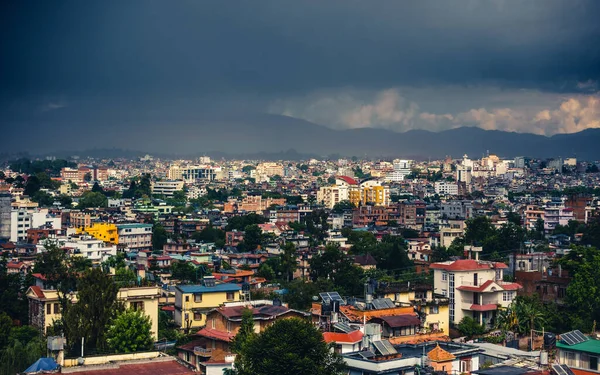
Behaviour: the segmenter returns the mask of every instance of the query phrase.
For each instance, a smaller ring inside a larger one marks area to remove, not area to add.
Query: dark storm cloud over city
[[[600,76],[600,2],[596,1],[256,1],[217,2],[181,1],[3,1],[0,21],[1,78],[0,105],[2,122],[15,126],[26,125],[64,146],[58,139],[76,140],[76,135],[52,134],[55,129],[67,130],[102,124],[109,132],[118,129],[125,133],[168,123],[188,131],[203,130],[198,113],[262,113],[291,116],[336,129],[371,127],[400,131],[419,129],[436,131],[464,126],[548,135],[574,132],[600,126],[599,84]]]

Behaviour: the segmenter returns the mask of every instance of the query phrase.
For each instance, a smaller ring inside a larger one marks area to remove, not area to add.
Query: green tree
[[[83,178],[85,182],[89,182],[92,181],[92,174],[90,172],[86,172],[88,173],[85,173],[84,178]]]
[[[189,282],[193,283],[197,281],[198,277],[198,271],[196,267],[189,262],[174,262],[171,267],[171,274],[172,278],[180,281],[184,283]]]
[[[42,207],[48,207],[53,205],[54,201],[54,197],[47,192],[42,190],[38,190],[34,195],[33,194],[32,201],[36,202]]]
[[[119,353],[127,353],[139,351],[148,350],[152,347],[153,343],[150,318],[140,310],[135,310],[129,309],[118,314],[109,327],[106,336],[109,347]]]
[[[289,242],[284,245],[282,253],[280,255],[280,260],[281,268],[282,272],[285,277],[286,281],[290,281],[293,277],[293,273],[296,271],[298,264],[296,253],[296,249],[293,243]]]
[[[37,337],[26,343],[15,340],[10,345],[0,352],[0,375],[12,375],[23,372],[28,367],[38,359],[46,354],[46,344],[42,338]]]
[[[253,311],[247,308],[242,311],[242,319],[240,327],[236,335],[231,342],[230,345],[232,352],[239,354],[236,358],[235,365],[236,370],[241,374],[246,373],[251,368],[251,364],[247,362],[248,358],[249,357],[241,355],[248,350],[247,346],[251,344],[256,339],[257,335],[254,330]]]
[[[162,250],[167,241],[168,237],[167,233],[165,229],[162,225],[158,224],[156,224],[153,228],[152,239],[153,249],[158,250]]]
[[[106,274],[98,267],[87,271],[78,282],[77,289],[77,303],[73,303],[69,296],[65,296],[62,308],[61,325],[69,344],[74,345],[84,336],[87,348],[98,349],[103,349],[107,348],[106,336],[107,330],[111,321],[122,308],[121,304],[117,300],[118,288],[110,276]]]
[[[13,322],[9,315],[4,312],[0,313],[0,351],[7,346],[9,342],[9,337],[13,326]]]
[[[337,213],[341,213],[347,210],[351,210],[355,208],[354,204],[353,204],[348,200],[342,200],[334,205],[332,212]]]
[[[39,179],[35,176],[29,176],[27,179],[23,193],[24,194],[30,197],[32,197],[40,190],[41,186]]]
[[[262,244],[264,236],[263,237],[262,231],[258,225],[254,224],[245,227],[244,234],[244,239],[243,241],[246,246],[248,250],[252,251],[256,250],[258,246]]]
[[[267,281],[271,281],[275,280],[276,276],[275,272],[271,265],[265,262],[260,265],[257,272],[257,276],[265,278]]]
[[[93,208],[106,207],[108,202],[107,197],[103,194],[97,192],[87,191],[79,199],[77,207],[80,208]]]
[[[119,288],[123,288],[128,287],[135,286],[137,281],[137,277],[135,273],[129,268],[125,267],[120,267],[115,270],[115,274],[114,278],[115,282]]]
[[[470,338],[474,336],[483,334],[485,331],[484,327],[481,325],[471,317],[465,316],[458,324],[457,328],[461,334]]]
[[[363,285],[361,280],[363,279],[363,272],[361,268],[354,265],[352,260],[343,253],[337,245],[327,245],[324,251],[320,254],[314,255],[309,262],[311,271],[310,276],[314,282],[321,278],[326,279],[328,278],[332,280],[336,290],[345,295],[361,295],[363,292]]]
[[[292,374],[340,375],[347,371],[345,364],[341,357],[332,351],[330,346],[324,341],[322,333],[309,321],[296,318],[277,320],[263,332],[248,342],[238,355],[244,366],[236,371],[240,375],[269,375]]]
[[[192,239],[199,242],[211,243],[215,243],[218,241],[225,241],[225,232],[218,228],[214,228],[213,226],[209,225],[199,232],[194,232],[192,235]]]
[[[73,201],[71,197],[67,195],[61,194],[58,198],[58,200],[60,204],[60,206],[69,209],[67,208],[71,208],[72,204]]]

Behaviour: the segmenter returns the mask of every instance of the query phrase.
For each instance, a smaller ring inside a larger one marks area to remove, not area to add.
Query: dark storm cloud
[[[0,3],[0,119],[6,139],[19,139],[24,126],[32,130],[28,147],[51,149],[74,143],[100,147],[108,144],[126,148],[138,133],[177,125],[181,135],[209,128],[220,113],[235,114],[266,111],[298,117],[339,129],[368,126],[401,131],[411,129],[439,130],[461,126],[479,126],[483,128],[549,134],[600,127],[599,85],[600,77],[600,1],[523,1],[481,0],[433,1],[274,0],[270,1],[132,0],[14,1]],[[208,120],[200,118],[207,112],[216,113]],[[187,138],[174,136],[173,145]]]
[[[594,1],[325,1],[252,1],[218,2],[180,1],[18,1],[3,5],[1,26],[2,92],[9,95],[55,94],[60,95],[179,94],[183,95],[237,91],[280,93],[288,91],[344,86],[371,87],[418,84],[495,82],[499,84],[562,89],[574,87],[579,81],[599,80],[600,2]]]

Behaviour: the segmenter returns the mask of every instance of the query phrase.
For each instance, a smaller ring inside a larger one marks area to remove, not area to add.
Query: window
[[[215,329],[216,321],[215,323],[215,319],[214,317],[211,321],[212,329]]]
[[[460,362],[460,366],[461,370],[462,373],[466,373],[471,371],[471,360],[465,360]]]
[[[46,312],[47,314],[51,314],[52,312],[52,304],[48,303],[46,305]]]
[[[447,274],[446,272],[442,272],[442,281],[447,281]]]
[[[598,357],[590,356],[589,359],[589,369],[596,371],[598,370]]]
[[[229,321],[227,321],[227,332],[230,333],[231,331],[231,322]]]
[[[573,352],[566,352],[566,361],[568,366],[575,366],[575,353]]]
[[[234,292],[227,292],[226,297],[227,300],[230,301],[234,300]]]
[[[201,303],[202,301],[202,294],[198,293],[194,294],[194,302],[197,303]]]
[[[144,302],[142,301],[137,301],[135,302],[131,302],[131,304],[130,305],[133,310],[138,311],[144,311]]]
[[[473,275],[473,285],[476,286],[478,285],[478,275],[479,274],[475,273]]]
[[[512,301],[513,299],[513,292],[503,292],[503,301]]]
[[[185,298],[185,302],[189,302],[189,296],[186,295]]]
[[[194,320],[198,321],[201,320],[202,320],[202,314],[199,312],[194,312]]]
[[[60,304],[56,303],[54,305],[54,314],[58,314],[59,312],[59,305]]]
[[[438,314],[439,312],[439,307],[437,306],[431,306],[429,309],[429,313],[432,314]]]

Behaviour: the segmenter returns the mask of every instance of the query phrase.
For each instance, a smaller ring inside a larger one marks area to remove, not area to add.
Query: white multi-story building
[[[25,209],[19,209],[11,211],[11,221],[10,242],[25,242],[27,239],[27,230],[32,228],[32,215]]]
[[[166,197],[171,197],[177,191],[181,191],[184,187],[184,182],[180,180],[170,180],[168,181],[161,181],[153,182],[151,187],[152,191],[152,194],[158,194],[163,195]]]
[[[117,230],[119,242],[119,245],[125,246],[130,250],[147,250],[152,249],[152,224],[132,223],[128,223],[126,224],[117,224]]]
[[[396,182],[404,180],[405,176],[411,173],[411,169],[413,162],[412,160],[401,160],[397,159],[393,161],[393,171],[388,174],[386,180],[390,181],[394,181]]]
[[[82,236],[77,238],[58,239],[58,243],[62,247],[70,249],[73,256],[82,256],[91,260],[96,264],[104,262],[111,256],[116,256],[117,252],[117,245],[107,245],[104,241],[95,239],[94,237],[88,236]]]
[[[457,324],[466,316],[473,318],[479,323],[489,327],[499,308],[508,307],[517,296],[517,291],[523,287],[517,283],[503,282],[503,271],[509,267],[505,263],[481,261],[472,259],[432,263],[429,268],[434,270],[434,293],[441,294],[449,298],[449,307],[450,323]]]
[[[176,165],[171,165],[168,172],[168,178],[171,180],[182,180],[189,184],[198,181],[213,181],[219,178],[219,176],[222,172],[222,168],[220,167],[208,165],[182,166]]]
[[[437,181],[439,182],[435,182],[434,189],[435,187],[435,192],[440,195],[454,195],[452,196],[458,195],[458,184],[453,182],[443,181]]]

